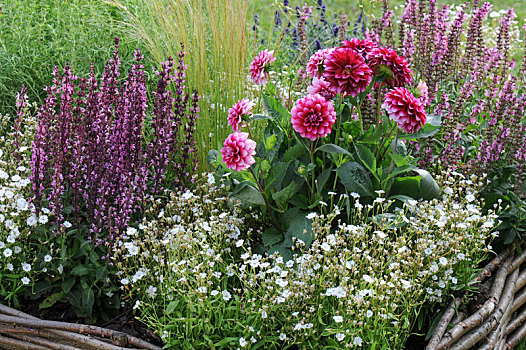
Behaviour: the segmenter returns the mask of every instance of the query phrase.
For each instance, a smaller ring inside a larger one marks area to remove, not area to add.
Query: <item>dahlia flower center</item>
[[[239,159],[240,155],[239,153],[240,153],[239,147],[232,145],[232,146],[225,149],[225,158],[234,158]]]
[[[309,114],[305,119],[305,124],[307,125],[314,126],[318,126],[323,120],[322,115],[319,113],[314,112],[314,113]]]

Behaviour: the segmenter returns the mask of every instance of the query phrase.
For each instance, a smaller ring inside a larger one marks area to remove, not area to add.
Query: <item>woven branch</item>
[[[437,350],[441,350],[450,346],[462,336],[484,322],[485,318],[491,314],[497,306],[501,297],[508,270],[511,266],[512,262],[511,258],[508,258],[503,265],[501,269],[498,270],[493,284],[491,290],[489,300],[476,312],[465,320],[456,325],[449,331],[445,335],[437,347]]]
[[[19,311],[0,304],[0,345],[4,344],[13,348],[42,349],[55,349],[68,350],[73,349],[64,344],[72,343],[81,344],[96,350],[122,350],[129,346],[135,348],[151,350],[162,350],[161,348],[125,333],[94,326],[84,325],[53,321],[45,321]],[[111,343],[106,342],[108,339]]]
[[[522,339],[526,338],[526,323],[524,323],[519,330],[515,333],[508,339],[506,344],[507,348],[505,349],[512,349],[516,347],[520,342]]]
[[[438,346],[458,308],[463,303],[463,298],[455,298],[449,305],[444,313],[437,326],[434,333],[427,346],[426,350],[434,349]],[[510,254],[510,250],[505,250],[496,257],[482,269],[482,271],[469,283],[472,284],[478,283],[491,276],[492,272],[505,261],[504,260],[508,258]],[[465,316],[453,321],[453,325],[463,320]]]
[[[526,250],[514,257],[510,251],[505,251],[490,262],[473,281],[480,282],[490,276],[491,290],[484,304],[471,315],[466,318],[462,312],[456,312],[464,302],[463,296],[459,296],[448,305],[428,345],[425,350],[467,350],[471,349],[486,350],[509,350],[518,345],[526,336],[526,285]],[[450,324],[454,326],[446,333],[445,331]],[[491,275],[495,268],[499,268],[493,277]]]

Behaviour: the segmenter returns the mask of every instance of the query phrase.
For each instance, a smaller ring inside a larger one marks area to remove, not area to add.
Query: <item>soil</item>
[[[411,335],[407,341],[404,350],[424,350],[426,345],[425,336],[421,335]]]
[[[138,338],[161,347],[164,345],[159,337],[143,323],[136,319],[131,307],[128,304],[119,315],[108,321],[95,322],[93,325],[122,332]],[[21,311],[44,320],[48,320],[80,324],[85,322],[76,316],[71,307],[65,304],[57,304],[53,307],[48,309],[39,309],[39,301],[26,300],[21,306]]]

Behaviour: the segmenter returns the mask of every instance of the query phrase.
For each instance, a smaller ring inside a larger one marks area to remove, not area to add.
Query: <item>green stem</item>
[[[249,169],[253,176],[256,184],[264,200],[271,222],[278,230],[279,231],[281,231],[281,228],[275,219],[273,211],[265,195],[264,191],[261,186],[256,175],[251,167],[249,167]]]
[[[388,179],[392,172],[393,166],[393,161],[392,156],[391,159],[388,174],[386,178],[387,179]],[[397,127],[397,130],[395,138],[395,153],[397,147],[399,136],[399,130]],[[383,186],[382,184],[382,188],[387,194],[388,190],[387,188],[383,188]]]

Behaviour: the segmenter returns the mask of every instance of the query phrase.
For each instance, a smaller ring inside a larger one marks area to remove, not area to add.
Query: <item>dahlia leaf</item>
[[[427,170],[419,169],[415,171],[417,171],[421,177],[420,186],[420,194],[422,198],[426,200],[430,200],[437,197],[440,193],[440,188],[435,180],[431,174]]]
[[[297,189],[296,183],[292,181],[289,185],[280,191],[273,194],[272,197],[275,200],[279,207],[284,208],[286,209],[288,201],[293,197]]]
[[[356,162],[346,162],[336,170],[341,182],[349,192],[356,192],[363,196],[372,196],[373,188],[369,173],[363,166]]]
[[[279,232],[276,228],[272,227],[271,227],[267,229],[262,233],[262,237],[263,245],[266,247],[272,246],[282,241],[283,239],[283,234]]]
[[[354,145],[358,156],[361,161],[374,176],[377,177],[376,172],[376,159],[374,155],[369,148],[360,144],[355,143]]]
[[[248,206],[253,205],[259,205],[264,206],[265,202],[263,196],[250,182],[246,181],[238,185],[235,189],[230,196],[241,201],[244,205]]]
[[[352,157],[351,153],[341,147],[334,144],[324,144],[315,150],[315,152],[320,151],[331,154],[343,154],[348,155]]]

